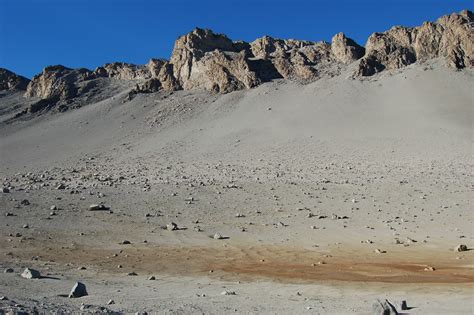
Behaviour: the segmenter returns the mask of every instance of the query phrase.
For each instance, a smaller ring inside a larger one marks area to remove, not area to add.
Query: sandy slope
[[[111,298],[117,302],[108,309],[127,312],[158,310],[165,313],[316,313],[369,313],[374,298],[407,299],[413,314],[465,314],[473,311],[473,251],[455,253],[452,248],[460,243],[473,247],[473,218],[471,201],[473,72],[454,72],[435,63],[411,66],[394,74],[386,73],[366,81],[352,80],[348,73],[302,86],[280,80],[251,90],[216,96],[197,91],[139,95],[133,101],[122,103],[127,91],[78,110],[0,125],[0,171],[5,185],[15,186],[9,194],[1,194],[0,266],[19,269],[26,265],[60,279],[25,280],[13,274],[0,274],[0,294],[30,306],[77,309],[81,303],[103,305]],[[88,285],[90,296],[75,300],[61,297],[78,278]],[[87,211],[89,204],[103,202],[113,211]],[[161,228],[172,220],[184,229],[170,232]],[[217,240],[210,238],[216,231],[229,239]],[[220,295],[224,289],[235,291],[237,295]],[[158,281],[146,281],[148,275],[156,275]],[[19,205],[22,199],[28,199],[31,205]],[[50,205],[58,207],[51,216]],[[67,189],[55,189],[62,182]],[[139,276],[125,276],[134,270]],[[118,245],[128,239],[131,245]]]

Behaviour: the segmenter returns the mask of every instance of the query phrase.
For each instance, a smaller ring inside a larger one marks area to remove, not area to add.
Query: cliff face
[[[330,43],[295,40],[283,40],[266,36],[249,43],[241,41],[233,41],[223,34],[217,34],[212,31],[198,28],[176,40],[170,61],[152,58],[147,65],[136,65],[120,62],[107,64],[92,71],[85,69],[70,69],[63,66],[48,66],[30,81],[7,70],[0,68],[0,90],[26,90],[25,97],[37,97],[55,102],[68,102],[95,86],[94,80],[99,79],[129,81],[136,87],[132,92],[137,93],[197,89],[203,89],[218,93],[225,93],[254,87],[264,82],[280,78],[284,78],[301,82],[310,82],[325,76],[336,74],[349,64],[357,62],[356,76],[371,76],[381,71],[399,69],[416,62],[422,62],[435,58],[443,58],[449,67],[460,69],[474,66],[473,29],[473,14],[469,10],[440,17],[436,22],[426,22],[421,26],[412,28],[397,26],[383,33],[374,33],[368,38],[365,48],[341,33],[335,35]]]
[[[447,66],[454,68],[460,69],[473,66],[473,14],[469,11],[463,11],[458,14],[455,13],[439,18],[436,23],[426,22],[421,26],[412,28],[397,26],[383,33],[375,33],[370,36],[366,44],[366,53],[359,64],[358,74],[362,76],[370,76],[385,69],[389,70],[398,69],[418,61],[422,62],[432,58],[441,57],[445,59]]]

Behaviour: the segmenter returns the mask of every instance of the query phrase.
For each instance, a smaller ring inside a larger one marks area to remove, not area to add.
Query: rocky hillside
[[[0,68],[0,91],[11,91],[24,90],[27,88],[28,84],[31,81],[26,78],[16,74],[6,69],[2,68]]]
[[[443,58],[447,66],[457,69],[473,67],[473,13],[466,10],[459,13],[443,16],[435,22],[426,22],[421,26],[413,28],[397,26],[383,33],[375,33],[370,36],[364,48],[342,33],[335,35],[330,42],[315,42],[289,39],[283,40],[266,36],[249,43],[241,41],[233,41],[223,34],[217,34],[210,30],[197,28],[191,32],[177,39],[170,60],[151,59],[147,65],[137,65],[116,62],[99,67],[93,71],[86,69],[70,69],[60,65],[47,67],[39,74],[34,77],[31,81],[0,68],[0,90],[26,90],[25,97],[38,98],[38,102],[30,106],[28,112],[36,112],[47,108],[58,107],[65,109],[79,97],[103,85],[112,82],[121,82],[130,89],[128,100],[138,93],[151,93],[159,91],[202,89],[218,93],[226,93],[243,89],[249,89],[267,81],[283,78],[304,83],[311,82],[323,77],[337,75],[350,64],[357,63],[354,77],[372,76],[381,71],[398,69],[416,62],[422,62],[435,58]]]

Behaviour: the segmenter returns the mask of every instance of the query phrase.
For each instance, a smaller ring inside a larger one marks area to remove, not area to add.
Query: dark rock
[[[68,296],[70,298],[78,298],[89,295],[88,294],[86,288],[86,287],[83,283],[79,282],[76,282]]]

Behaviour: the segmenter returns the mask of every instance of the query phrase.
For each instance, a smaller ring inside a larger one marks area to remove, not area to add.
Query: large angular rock
[[[331,51],[335,58],[340,62],[347,64],[355,61],[363,57],[365,53],[365,48],[359,45],[353,40],[345,36],[345,34],[341,32],[333,36],[331,46]]]
[[[68,296],[70,298],[78,298],[89,295],[88,294],[86,288],[86,286],[82,283],[77,281],[71,290]]]
[[[387,300],[382,301],[380,300],[376,300],[373,305],[372,308],[372,314],[375,315],[397,315],[399,314],[394,306]]]
[[[28,279],[37,279],[41,277],[40,272],[34,269],[27,268],[21,273],[21,277]]]
[[[5,91],[3,90],[11,91],[26,90],[27,87],[30,80],[22,76],[16,74],[6,69],[2,68],[0,68],[0,91]]]

